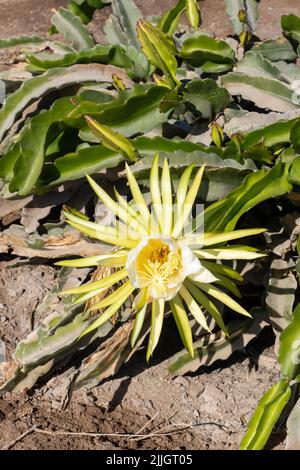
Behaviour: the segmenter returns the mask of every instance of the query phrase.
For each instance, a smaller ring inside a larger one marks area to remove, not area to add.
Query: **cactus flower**
[[[243,279],[236,271],[218,261],[224,259],[253,259],[263,256],[249,247],[226,245],[228,241],[260,233],[265,229],[250,229],[221,233],[201,233],[186,231],[185,227],[189,227],[189,219],[197,197],[203,174],[204,167],[200,168],[191,182],[191,177],[194,165],[189,166],[181,175],[174,198],[171,178],[168,161],[164,160],[161,175],[158,154],[153,161],[150,176],[150,189],[151,201],[146,201],[142,192],[129,166],[126,165],[127,180],[132,194],[132,201],[128,202],[115,190],[116,200],[108,195],[91,177],[87,177],[92,188],[103,203],[118,216],[113,226],[106,226],[90,221],[71,211],[66,211],[65,216],[71,226],[94,239],[104,242],[114,247],[110,253],[81,259],[61,261],[58,265],[72,267],[95,266],[107,266],[113,269],[108,276],[73,289],[65,290],[62,295],[75,295],[75,302],[80,303],[108,290],[108,294],[101,298],[100,302],[93,303],[89,310],[99,312],[98,317],[92,316],[91,323],[83,334],[91,332],[102,325],[116,314],[123,304],[129,300],[135,321],[132,333],[131,344],[135,345],[147,314],[151,316],[151,325],[147,355],[147,360],[151,356],[158,342],[166,313],[171,309],[184,345],[191,355],[194,355],[192,332],[188,315],[208,331],[207,314],[211,315],[218,326],[226,332],[226,328],[221,314],[212,299],[220,301],[239,314],[249,316],[248,312],[231,297],[223,288],[239,297],[239,292],[233,280]]]

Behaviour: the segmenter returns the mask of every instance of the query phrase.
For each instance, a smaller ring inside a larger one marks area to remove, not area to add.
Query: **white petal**
[[[192,274],[190,277],[192,280],[203,283],[210,283],[214,282],[218,280],[208,269],[202,266],[198,272],[199,273]]]
[[[209,283],[214,282],[218,280],[207,268],[203,267],[200,261],[188,246],[184,242],[180,242],[179,244],[181,248],[182,252],[182,261],[184,269],[184,277],[189,277],[194,280],[200,282],[205,283]]]
[[[209,270],[202,266],[201,261],[183,241],[178,242],[167,237],[155,234],[151,234],[149,237],[145,237],[136,247],[129,251],[127,259],[126,266],[129,278],[133,286],[137,288],[142,288],[147,287],[149,296],[155,299],[163,298],[165,300],[169,300],[175,297],[187,277],[199,282],[206,283],[217,281],[217,279]],[[164,243],[168,245],[173,252],[177,252],[180,248],[182,268],[176,277],[172,277],[166,282],[164,282],[159,286],[151,284],[151,279],[142,279],[137,270],[137,259],[142,249],[147,246],[150,239],[159,239]]]
[[[127,268],[129,278],[134,287],[140,287],[136,269],[136,261],[137,257],[142,249],[146,246],[148,242],[148,238],[146,238],[138,244],[135,248],[129,251],[127,258],[126,265],[126,270]]]
[[[192,251],[185,243],[179,241],[179,245],[181,249],[182,262],[183,268],[183,273],[184,277],[186,277],[196,273],[199,272],[202,267],[201,263],[194,253]]]
[[[149,294],[149,296],[155,299],[163,299],[167,301],[170,300],[175,297],[179,290],[180,290],[183,281],[179,281],[181,282],[174,283],[173,285],[168,284],[165,286],[165,290],[159,289],[159,290],[153,286],[150,286],[148,290]]]

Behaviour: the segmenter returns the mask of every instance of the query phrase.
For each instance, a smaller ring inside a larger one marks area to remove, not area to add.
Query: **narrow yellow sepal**
[[[158,343],[160,336],[162,328],[164,315],[164,310],[165,304],[164,300],[160,299],[153,299],[152,303],[151,326],[150,334],[149,339],[146,357],[147,362],[150,358]]]
[[[166,160],[165,158],[162,172],[161,185],[162,202],[163,214],[163,227],[162,227],[164,235],[170,236],[172,230],[173,218],[173,210],[172,191],[172,187],[169,167],[167,158]]]
[[[170,301],[170,304],[173,315],[178,329],[182,340],[185,347],[193,359],[194,356],[193,339],[190,325],[188,317],[182,302],[179,295],[176,295],[176,297]]]
[[[129,186],[134,200],[137,206],[137,212],[139,212],[142,218],[144,223],[148,229],[149,231],[150,223],[150,213],[147,206],[141,191],[137,182],[129,167],[126,162],[126,172]]]
[[[261,258],[266,256],[265,254],[257,253],[252,251],[248,251],[244,249],[240,249],[232,247],[229,248],[225,247],[220,249],[216,248],[201,250],[194,250],[194,254],[200,259],[204,259],[229,260],[240,260],[238,259],[247,260],[252,260]]]
[[[90,292],[94,290],[108,288],[114,284],[126,278],[129,274],[125,268],[120,270],[100,280],[89,283],[79,287],[65,290],[60,293],[61,296],[70,295],[78,295]]]
[[[79,268],[97,266],[101,265],[106,266],[117,267],[115,266],[125,265],[128,256],[128,252],[122,253],[124,254],[118,253],[113,253],[111,254],[94,256],[83,258],[67,260],[60,261],[55,263],[55,265],[65,267]]]
[[[148,290],[147,288],[142,288],[136,296],[134,300],[133,301],[133,309],[137,311],[141,310],[145,305],[148,301],[149,297]]]
[[[180,296],[182,297],[186,304],[190,312],[197,322],[202,327],[209,332],[211,332],[211,331],[208,326],[205,316],[201,308],[190,293],[186,288],[184,284],[179,291]]]
[[[127,294],[129,295],[133,292],[135,288],[132,285],[130,281],[125,282],[120,288],[116,290],[112,293],[97,303],[93,305],[90,309],[91,311],[95,310],[99,310],[111,305],[115,302],[117,302]]]
[[[158,166],[159,158],[159,154],[157,153],[154,158],[151,169],[150,176],[150,190],[152,202],[153,210],[157,218],[157,221],[161,231],[162,230],[163,220],[163,214],[162,207],[161,194],[159,178],[159,164]]]
[[[130,249],[133,248],[137,245],[138,241],[131,239],[124,239],[112,237],[111,236],[107,234],[87,227],[68,220],[68,224],[72,226],[72,227],[85,234],[92,238],[94,238],[108,244],[126,248]]]
[[[245,316],[252,318],[251,314],[248,312],[234,300],[228,295],[223,292],[214,286],[210,284],[207,284],[195,282],[196,285],[200,287],[200,289],[207,293],[209,295],[215,298],[234,311]]]
[[[173,236],[176,237],[180,234],[183,229],[185,223],[191,211],[192,211],[193,205],[198,194],[202,179],[205,167],[204,164],[198,171],[194,179],[193,180],[189,190],[188,191],[183,204],[182,209],[182,214],[180,220],[176,224],[176,231],[174,227]]]
[[[147,305],[143,305],[145,306],[142,308],[137,312],[131,336],[131,345],[132,349],[135,346],[138,339],[142,330],[147,311]]]
[[[116,195],[116,199],[120,207],[126,211],[141,227],[147,231],[149,229],[148,228],[141,216],[136,212],[126,200],[123,196],[120,195],[116,189],[114,189],[115,195]]]
[[[176,213],[175,224],[172,232],[172,236],[176,238],[180,233],[183,227],[184,223],[184,214],[183,209],[192,172],[194,168],[194,163],[185,169],[179,181],[177,190],[176,203]]]
[[[126,294],[116,302],[108,307],[98,318],[98,319],[94,322],[80,335],[79,339],[89,333],[100,327],[109,320],[112,316],[116,314],[117,312],[126,301],[130,294]]]
[[[213,245],[237,239],[260,234],[266,231],[266,229],[262,228],[257,228],[253,229],[244,229],[221,233],[205,233],[204,236],[204,240],[202,237],[202,241],[204,245],[204,246]]]
[[[106,193],[88,174],[86,176],[92,188],[101,201],[110,209],[111,209],[128,227],[130,223],[131,229],[138,231],[142,235],[147,235],[147,230],[139,223],[137,219],[132,216],[127,210],[123,208]]]

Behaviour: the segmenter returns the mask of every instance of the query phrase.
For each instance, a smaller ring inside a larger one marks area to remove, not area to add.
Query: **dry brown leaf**
[[[103,279],[107,277],[114,272],[113,268],[101,266],[99,266],[93,273],[91,277],[91,281],[95,281]],[[112,293],[113,289],[114,288],[108,288],[99,294],[93,297],[88,301],[87,300],[86,305],[87,309],[89,309],[99,302],[111,293]],[[96,315],[102,312],[100,311],[102,310],[94,310],[92,315]],[[113,324],[114,323],[113,319],[117,316],[115,315],[111,320]]]
[[[41,249],[31,247],[24,238],[19,237],[12,235],[0,235],[0,252],[5,253],[9,253],[17,256],[29,258],[42,258],[47,259],[66,258],[70,256],[87,257],[109,252],[111,249],[109,246],[96,243],[92,243],[85,240],[81,239],[74,243],[55,246],[52,245]]]
[[[12,213],[19,211],[32,201],[33,197],[34,196],[30,196],[25,198],[19,199],[14,199],[10,200],[6,199],[0,199],[0,218],[2,218]]]
[[[81,238],[80,234],[72,233],[71,233],[61,237],[54,236],[50,236],[45,242],[45,246],[49,248],[54,247],[61,246],[65,246],[72,245],[78,243],[81,239]]]

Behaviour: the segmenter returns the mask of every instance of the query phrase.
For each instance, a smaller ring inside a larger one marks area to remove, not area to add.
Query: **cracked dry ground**
[[[68,366],[29,392],[18,395],[6,394],[0,401],[0,449],[13,444],[14,449],[203,449],[236,449],[245,430],[245,425],[263,392],[277,379],[279,372],[272,348],[264,350],[255,366],[254,361],[262,347],[260,343],[251,343],[247,351],[233,355],[231,359],[225,363],[218,362],[213,365],[187,377],[173,377],[167,371],[168,357],[181,347],[178,335],[171,323],[167,323],[160,345],[153,360],[147,366],[144,348],[134,356],[129,364],[123,367],[116,377],[91,390],[80,390],[74,393],[70,405],[64,409],[69,382],[67,375]],[[55,270],[48,266],[23,266],[10,268],[4,260],[1,264],[0,304],[1,338],[7,346],[7,356],[11,356],[17,342],[39,324],[42,318],[36,318],[34,310],[54,282]],[[34,426],[51,432],[43,434],[33,430],[18,442],[14,441]],[[138,437],[130,436],[136,434],[152,417],[155,417]],[[69,433],[100,433],[96,437]],[[266,331],[265,340],[270,344],[272,338]],[[275,436],[280,446],[284,436]],[[127,438],[113,435],[125,432]],[[271,447],[276,446],[276,441],[272,440]],[[155,436],[156,432],[161,432],[161,436]]]

